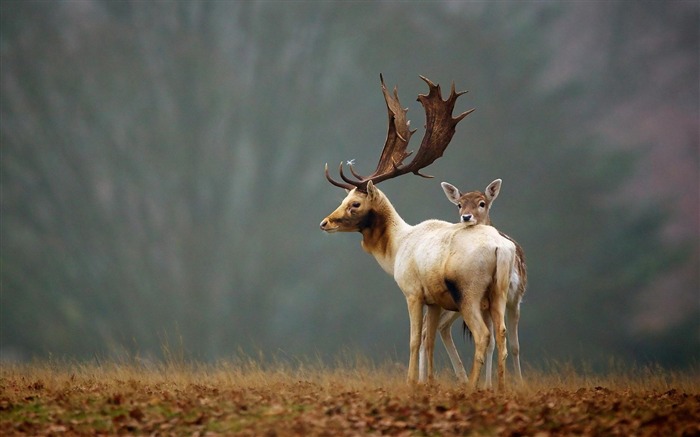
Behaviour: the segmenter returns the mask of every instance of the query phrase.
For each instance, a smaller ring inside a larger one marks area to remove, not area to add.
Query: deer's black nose
[[[462,222],[467,222],[471,221],[471,220],[473,216],[470,214],[464,214],[466,215],[462,215]]]

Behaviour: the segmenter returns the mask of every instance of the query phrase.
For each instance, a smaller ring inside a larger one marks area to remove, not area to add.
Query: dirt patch
[[[401,372],[377,369],[327,370],[265,370],[228,365],[214,368],[183,369],[164,368],[155,370],[121,366],[62,368],[12,367],[3,370],[0,379],[0,435],[103,435],[126,434],[280,436],[303,435],[331,436],[346,435],[526,435],[535,436],[564,435],[585,435],[692,436],[700,434],[700,383],[692,377],[663,378],[665,383],[650,383],[632,378],[609,377],[592,381],[539,377],[525,386],[498,393],[486,390],[468,391],[446,376],[427,386],[410,387],[404,383]]]

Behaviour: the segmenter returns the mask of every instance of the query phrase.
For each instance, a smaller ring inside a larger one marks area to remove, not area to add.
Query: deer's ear
[[[489,202],[493,202],[498,195],[500,191],[502,180],[500,179],[496,179],[488,185],[485,191],[485,194]]]
[[[453,204],[458,204],[461,194],[458,188],[446,182],[441,182],[441,186],[447,197]]]
[[[378,190],[374,185],[372,181],[370,180],[367,185],[366,188],[368,199],[371,200],[376,199],[379,195]]]

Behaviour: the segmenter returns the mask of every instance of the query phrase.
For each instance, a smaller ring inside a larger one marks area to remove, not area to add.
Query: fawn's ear
[[[459,200],[461,196],[461,194],[458,188],[446,182],[441,182],[441,186],[447,197],[451,202],[455,204],[459,204]]]
[[[500,191],[502,180],[500,179],[496,179],[487,186],[485,190],[485,194],[490,203],[494,201],[498,195]]]

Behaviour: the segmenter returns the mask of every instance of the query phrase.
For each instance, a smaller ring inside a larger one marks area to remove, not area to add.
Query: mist
[[[417,132],[408,150],[417,150],[425,117],[416,96],[428,90],[418,75],[469,93],[459,99],[455,113],[476,108],[460,125],[444,157],[425,170],[435,180],[406,175],[380,185],[404,219],[413,224],[431,218],[458,222],[457,209],[445,198],[439,183],[445,180],[465,190],[483,190],[494,178],[504,179],[500,194],[490,212],[494,225],[517,240],[525,250],[530,280],[520,322],[521,359],[526,367],[552,359],[597,365],[615,359],[681,369],[697,363],[700,349],[700,247],[699,40],[700,8],[696,2],[437,2],[428,4],[393,2],[119,2],[78,0],[61,2],[3,1],[0,7],[1,101],[0,360],[19,361],[55,356],[83,359],[124,355],[158,358],[173,346],[192,359],[210,362],[239,354],[295,360],[314,355],[330,362],[348,350],[378,360],[408,361],[408,323],[405,299],[395,283],[360,246],[359,234],[324,235],[317,226],[346,194],[326,181],[322,169],[352,159],[361,173],[370,173],[378,159],[388,127],[378,74],[397,91]],[[468,363],[473,345],[460,340],[457,347]]]

